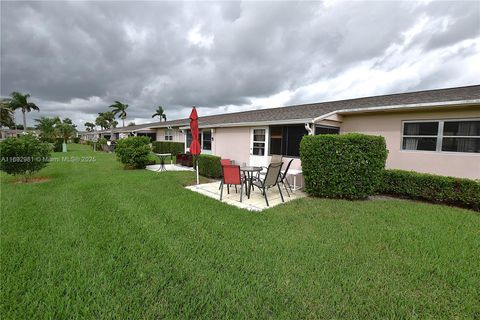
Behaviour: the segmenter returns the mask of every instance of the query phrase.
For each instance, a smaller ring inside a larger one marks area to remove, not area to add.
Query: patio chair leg
[[[227,184],[227,193],[230,194],[229,191],[229,184]]]
[[[237,186],[236,184],[235,187],[235,192],[238,193]]]
[[[240,202],[242,202],[243,194],[243,186],[241,186],[240,190],[241,188],[240,195]]]
[[[222,200],[223,194],[223,182],[222,180],[220,187],[221,191],[220,196],[220,202]]]
[[[279,184],[277,182],[277,186],[281,196],[282,202],[284,202],[284,200],[282,192]]]
[[[269,206],[269,202],[268,201],[266,191],[264,186],[263,191],[263,195],[264,195],[267,206],[268,208]]]
[[[288,179],[285,179],[286,182],[290,190],[290,192],[294,192],[293,191],[289,182]]]
[[[290,194],[286,185],[284,181],[283,180],[281,181],[287,193],[288,197],[290,197]]]

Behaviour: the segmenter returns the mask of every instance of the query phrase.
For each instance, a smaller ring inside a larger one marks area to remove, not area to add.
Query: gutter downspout
[[[314,135],[314,128],[313,130],[314,125],[313,121],[310,123],[306,123],[304,124],[305,128],[308,133],[308,135]]]

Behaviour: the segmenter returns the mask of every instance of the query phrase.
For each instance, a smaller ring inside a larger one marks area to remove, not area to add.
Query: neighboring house
[[[0,140],[3,140],[10,137],[17,137],[22,134],[24,133],[24,131],[20,129],[14,129],[4,128],[0,128]],[[37,130],[33,130],[29,129],[25,132],[33,134],[37,136],[39,135],[39,131]]]
[[[281,154],[287,159],[294,158],[293,168],[301,168],[299,156],[299,144],[304,134],[316,134],[357,132],[385,137],[389,153],[387,161],[387,168],[394,168],[476,179],[480,179],[480,85],[405,93],[344,100],[207,116],[199,118],[200,138],[203,153],[213,154],[234,160],[239,164],[268,165],[271,154]],[[187,147],[191,141],[188,118],[172,121],[143,124],[136,130],[145,130],[156,134],[156,140],[185,141]]]
[[[24,131],[22,130],[18,130],[6,128],[0,128],[0,140],[2,140],[11,137],[16,137]]]

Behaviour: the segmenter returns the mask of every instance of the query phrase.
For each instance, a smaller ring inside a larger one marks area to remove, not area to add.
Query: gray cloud
[[[3,2],[1,6],[1,92],[3,97],[14,90],[29,92],[42,109],[40,115],[65,115],[80,121],[91,120],[116,99],[129,104],[128,118],[146,122],[157,105],[164,105],[170,118],[186,116],[190,106],[199,105],[209,114],[222,111],[274,106],[259,104],[258,99],[266,98],[290,91],[289,97],[278,103],[305,103],[348,96],[388,93],[392,91],[434,88],[438,86],[469,84],[476,79],[469,73],[463,74],[457,70],[468,67],[479,54],[480,11],[478,2],[306,2],[228,2],[224,3],[200,2],[177,3],[173,2]],[[422,56],[436,56],[442,54],[450,60],[438,59],[438,66],[428,67]],[[448,81],[439,81],[435,76],[448,77]],[[441,53],[447,49],[454,54]]]

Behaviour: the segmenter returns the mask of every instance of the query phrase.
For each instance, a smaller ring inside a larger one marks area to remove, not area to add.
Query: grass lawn
[[[37,175],[52,178],[47,183],[13,184],[11,177],[1,174],[1,310],[1,319],[68,318],[131,318],[274,318],[480,318],[480,214],[463,209],[401,200],[347,201],[316,199],[302,199],[259,213],[248,212],[186,190],[183,186],[194,182],[194,174],[190,172],[168,172],[158,174],[144,170],[123,170],[112,154],[94,153],[84,146],[71,145],[66,157],[96,157],[96,162],[54,162]]]

